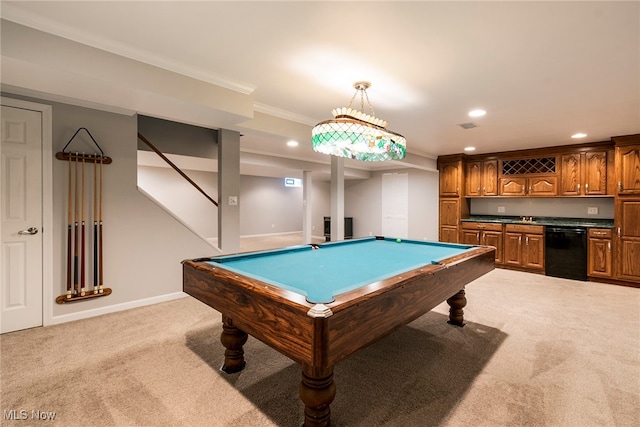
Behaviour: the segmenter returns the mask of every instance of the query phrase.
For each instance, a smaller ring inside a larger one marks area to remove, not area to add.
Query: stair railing
[[[217,207],[218,207],[218,203],[212,198],[199,186],[190,178],[176,165],[168,158],[156,147],[142,135],[143,134],[138,133],[138,138],[151,149],[169,165],[176,171],[185,179],[195,188]]]

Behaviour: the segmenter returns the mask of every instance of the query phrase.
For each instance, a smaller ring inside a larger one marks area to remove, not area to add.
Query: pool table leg
[[[303,427],[330,426],[330,403],[335,399],[336,389],[333,379],[333,367],[314,367],[304,364],[302,366],[302,380],[299,387],[299,393],[301,399],[305,405],[305,417]]]
[[[447,300],[450,307],[449,313],[449,319],[448,323],[453,325],[462,327],[465,325],[463,317],[463,309],[467,304],[467,302],[464,289],[458,292]]]
[[[245,365],[243,345],[245,344],[248,338],[248,334],[234,326],[231,318],[225,315],[222,316],[223,326],[223,330],[221,336],[221,342],[225,348],[225,358],[224,363],[220,370],[228,374],[239,372],[244,369]]]

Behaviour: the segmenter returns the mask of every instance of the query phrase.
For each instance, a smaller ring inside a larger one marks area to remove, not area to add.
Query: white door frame
[[[53,314],[53,235],[53,190],[52,119],[52,106],[4,97],[0,97],[0,105],[36,111],[42,113],[42,211],[42,252],[42,288],[42,311],[43,327],[52,324]]]

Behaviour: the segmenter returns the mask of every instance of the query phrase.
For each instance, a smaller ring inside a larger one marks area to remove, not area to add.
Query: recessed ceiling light
[[[583,138],[587,136],[587,134],[583,133],[576,133],[571,136],[571,138],[577,139],[579,138]]]
[[[481,117],[485,115],[486,113],[486,111],[481,109],[475,109],[471,111],[467,114],[471,117]]]
[[[291,140],[287,142],[287,145],[290,147],[297,147],[299,145],[297,141]]]
[[[470,147],[466,147],[465,146],[464,151],[470,152],[471,151],[475,151],[476,148],[472,146],[468,146]]]

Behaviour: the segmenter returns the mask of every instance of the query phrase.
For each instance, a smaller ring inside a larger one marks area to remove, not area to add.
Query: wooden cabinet
[[[504,234],[504,265],[531,270],[544,270],[544,227],[534,225],[506,224]]]
[[[617,185],[614,223],[615,227],[613,271],[615,279],[640,283],[640,138],[640,134],[613,138],[615,145],[615,170]]]
[[[615,160],[616,164],[617,186],[617,195],[640,195],[640,143],[635,145],[619,146],[616,147],[616,155]]]
[[[462,185],[463,181],[463,170],[462,159],[458,160],[441,162],[438,167],[440,173],[439,184],[439,193],[441,197],[460,197],[463,193]]]
[[[465,169],[465,182],[466,194],[468,197],[491,196],[498,196],[498,160],[486,160],[484,161],[475,161],[467,163]]]
[[[607,151],[595,151],[591,152],[562,154],[561,159],[561,181],[559,194],[562,196],[581,196],[594,195],[598,196],[607,194],[607,178],[608,174],[607,163],[608,155]]]
[[[495,257],[495,263],[502,263],[503,253],[503,223],[463,222],[462,222],[461,243],[466,244],[492,246],[496,248]]]
[[[459,243],[460,231],[460,219],[469,216],[468,201],[464,198],[463,177],[463,165],[462,156],[458,155],[454,156],[446,156],[438,158],[438,169],[440,173],[439,182],[439,192],[440,196],[439,205],[439,241],[454,243]]]
[[[520,177],[515,176],[513,177],[502,177],[499,181],[499,195],[502,196],[545,196],[543,197],[558,196],[557,176]]]
[[[459,236],[460,210],[460,200],[457,198],[453,198],[449,199],[441,199],[439,205],[439,241],[453,243],[458,243],[459,241],[458,234]]]
[[[593,277],[608,278],[612,278],[613,274],[612,257],[612,229],[604,229],[590,228],[588,232],[588,276]]]
[[[632,281],[640,284],[640,199],[636,198],[630,199],[625,199],[619,198],[616,202],[615,225],[616,239],[615,246],[616,246],[614,271],[616,279]]]

